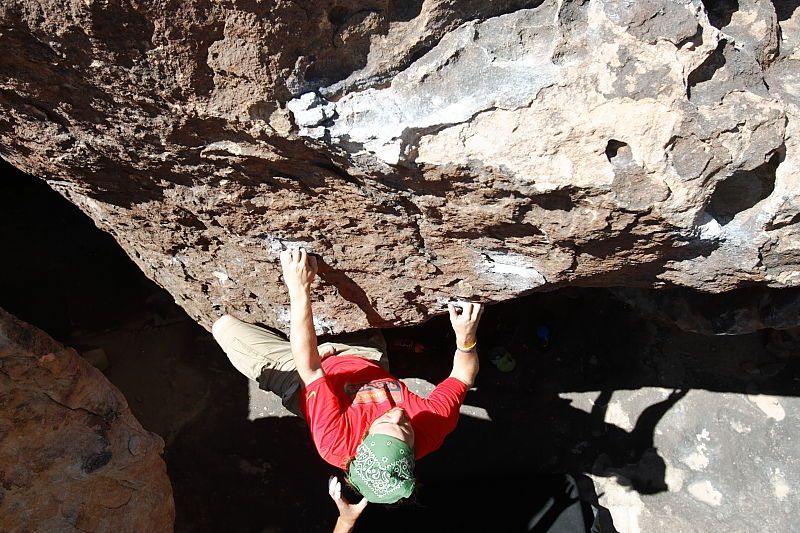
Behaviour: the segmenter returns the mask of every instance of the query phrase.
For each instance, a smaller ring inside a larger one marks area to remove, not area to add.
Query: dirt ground
[[[482,367],[475,389],[468,394],[459,425],[440,450],[419,462],[417,503],[397,508],[368,506],[357,531],[475,529],[486,520],[500,523],[533,513],[553,472],[571,472],[580,477],[585,494],[610,507],[619,531],[709,531],[795,530],[790,517],[795,514],[800,470],[790,440],[799,438],[800,356],[766,351],[766,332],[736,337],[703,337],[652,322],[615,299],[608,290],[569,288],[487,307],[479,333]],[[101,347],[109,361],[104,373],[124,393],[136,418],[167,441],[166,461],[175,494],[178,532],[234,531],[239,532],[330,531],[337,515],[326,491],[326,479],[335,471],[317,456],[303,421],[275,410],[253,408],[269,401],[234,370],[208,333],[192,322],[163,290],[145,278],[114,243],[75,208],[40,183],[17,173],[0,183],[0,232],[7,251],[0,267],[0,306],[82,352]],[[440,317],[418,327],[385,331],[390,346],[408,338],[423,345],[422,353],[390,352],[392,370],[418,391],[428,390],[449,373],[454,344],[446,318]],[[499,370],[490,359],[508,353],[516,365],[509,373]],[[536,332],[544,326],[550,334],[546,344]]]

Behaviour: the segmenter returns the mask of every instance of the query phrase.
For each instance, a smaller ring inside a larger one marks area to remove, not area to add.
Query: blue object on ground
[[[546,347],[549,343],[550,339],[550,331],[548,327],[544,325],[539,325],[536,329],[536,335],[537,339],[542,347]]]

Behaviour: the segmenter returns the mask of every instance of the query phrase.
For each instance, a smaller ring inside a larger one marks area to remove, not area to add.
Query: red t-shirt
[[[334,466],[341,468],[355,455],[357,448],[373,421],[393,407],[401,406],[409,418],[415,434],[415,457],[419,459],[440,447],[446,435],[454,429],[458,420],[459,408],[465,398],[468,386],[456,378],[447,378],[438,385],[426,399],[413,393],[398,379],[392,376],[373,361],[356,356],[331,356],[322,360],[322,368],[326,375],[310,383],[302,392],[300,407],[307,420],[315,445],[322,458]]]

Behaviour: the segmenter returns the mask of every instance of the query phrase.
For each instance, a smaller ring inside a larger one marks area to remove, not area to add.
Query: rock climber
[[[364,497],[360,502],[342,507],[336,496],[338,479],[330,480],[329,491],[340,509],[338,529],[347,532],[367,503],[393,503],[410,496],[415,489],[414,462],[438,449],[457,423],[460,407],[478,372],[477,329],[483,309],[482,304],[463,302],[448,305],[450,320],[456,339],[452,372],[425,399],[410,391],[405,384],[389,373],[385,342],[379,330],[342,336],[318,346],[313,321],[310,289],[317,273],[317,261],[302,248],[293,248],[280,254],[283,277],[290,296],[290,335],[288,341],[278,334],[227,315],[216,321],[212,329],[214,337],[237,369],[264,389],[280,396],[285,407],[307,421],[317,451],[325,461],[345,471],[346,481]]]

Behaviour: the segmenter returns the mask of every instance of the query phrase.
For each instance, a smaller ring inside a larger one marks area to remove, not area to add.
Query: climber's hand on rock
[[[464,302],[457,302],[448,304],[451,325],[456,335],[456,339],[459,346],[470,346],[475,344],[479,321],[483,311],[483,305],[478,303]]]
[[[315,258],[307,254],[306,250],[301,248],[292,248],[281,252],[280,257],[284,281],[289,291],[290,298],[293,298],[310,295],[311,287],[317,272],[317,263]]]

